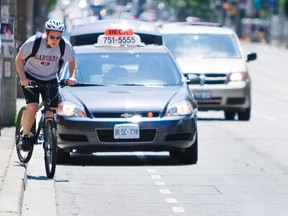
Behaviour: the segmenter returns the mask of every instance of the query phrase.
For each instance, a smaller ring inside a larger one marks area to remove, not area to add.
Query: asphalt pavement
[[[6,127],[1,129],[0,144],[0,216],[16,216],[21,215],[22,204],[25,190],[27,183],[27,172],[26,165],[20,162],[19,161],[16,153],[14,133],[15,133],[15,127]],[[17,111],[24,103],[24,99],[17,99]]]

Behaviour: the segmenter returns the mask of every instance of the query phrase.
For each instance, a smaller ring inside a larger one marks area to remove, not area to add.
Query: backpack
[[[34,42],[33,48],[32,49],[32,53],[28,56],[25,58],[24,65],[25,65],[27,61],[30,57],[34,57],[37,53],[39,49],[42,37],[42,33],[37,33],[36,38]],[[65,42],[63,38],[61,38],[59,42],[60,51],[61,55],[59,60],[58,69],[58,74],[59,76],[60,69],[61,69],[64,62],[62,58],[64,54],[65,50]]]

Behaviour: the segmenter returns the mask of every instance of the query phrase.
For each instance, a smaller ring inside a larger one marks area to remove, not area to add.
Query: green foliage
[[[283,3],[284,7],[283,5],[284,10],[284,14],[285,14],[287,18],[288,16],[288,0],[285,0],[284,5]]]
[[[58,0],[48,0],[48,6],[51,7],[56,5],[57,1]]]
[[[178,15],[179,20],[184,20],[189,16],[198,17],[206,19],[209,19],[209,15],[211,14],[211,6],[212,0],[176,0],[178,1],[172,0],[163,0],[166,4],[174,9]]]

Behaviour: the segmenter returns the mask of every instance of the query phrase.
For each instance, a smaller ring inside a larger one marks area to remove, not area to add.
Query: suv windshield
[[[186,57],[199,58],[242,58],[235,39],[232,35],[216,34],[164,34],[162,35],[164,43],[169,49],[176,58]]]
[[[141,53],[143,54],[135,53],[96,53],[90,54],[76,54],[76,58],[78,71],[76,73],[77,84],[98,85],[107,85],[111,84],[116,85],[159,85],[163,86],[178,85],[183,85],[183,82],[181,74],[171,56],[167,54],[151,53]],[[68,63],[64,69],[64,78],[68,76],[69,72]]]

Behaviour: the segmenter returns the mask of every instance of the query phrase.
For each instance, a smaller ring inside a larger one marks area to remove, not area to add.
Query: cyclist
[[[34,57],[29,58],[29,55],[31,55],[35,40],[36,40],[37,36],[36,34],[27,39],[25,43],[20,48],[15,60],[16,67],[20,80],[20,84],[22,87],[23,93],[26,101],[27,107],[23,117],[23,134],[21,147],[23,151],[29,151],[32,145],[31,138],[32,134],[30,132],[32,126],[34,122],[39,102],[39,95],[41,94],[43,101],[45,98],[45,92],[40,92],[45,90],[38,88],[26,89],[25,86],[29,85],[30,80],[43,84],[48,83],[54,84],[58,83],[57,77],[58,73],[59,61],[61,57],[61,53],[59,43],[60,39],[65,41],[65,50],[62,58],[64,62],[69,62],[69,67],[70,77],[66,80],[68,85],[75,85],[76,81],[75,77],[76,69],[75,54],[72,46],[69,41],[62,36],[65,27],[62,21],[51,19],[45,23],[45,28],[44,32],[41,36],[41,40],[39,48]],[[50,96],[55,99],[51,101],[51,108],[56,109],[58,105],[58,86],[51,88]],[[53,117],[52,111],[51,113],[46,113],[46,117]]]

